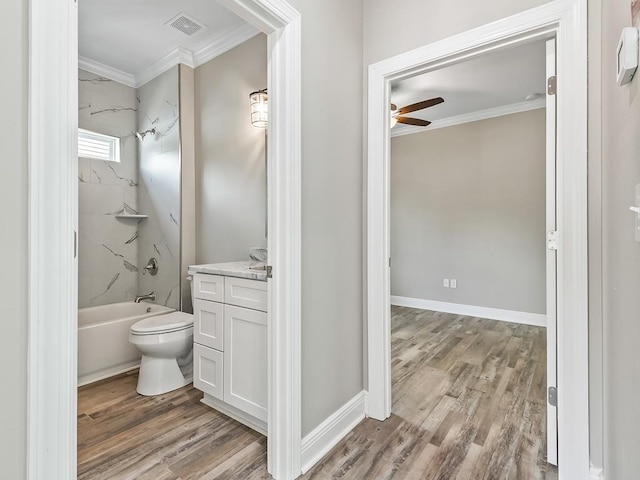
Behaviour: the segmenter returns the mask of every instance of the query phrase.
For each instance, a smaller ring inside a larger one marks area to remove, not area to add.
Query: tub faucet
[[[156,294],[155,292],[151,292],[151,293],[144,295],[136,296],[135,301],[135,303],[140,303],[140,301],[145,300],[150,300],[154,301],[156,298]]]

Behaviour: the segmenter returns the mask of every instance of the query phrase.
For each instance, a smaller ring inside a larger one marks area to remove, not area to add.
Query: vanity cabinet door
[[[225,323],[224,330],[225,341],[224,364],[224,401],[263,421],[267,421],[267,398],[268,394],[267,379],[267,313],[259,311],[225,305],[224,310]]]
[[[195,298],[193,307],[194,313],[194,342],[202,345],[222,351],[224,339],[223,334],[223,325],[224,305],[220,303],[203,300]]]
[[[223,400],[223,380],[224,376],[223,363],[223,353],[214,349],[197,344],[194,344],[193,355],[193,383],[195,388],[218,399]]]

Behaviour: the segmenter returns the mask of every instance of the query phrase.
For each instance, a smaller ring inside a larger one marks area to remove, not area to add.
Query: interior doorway
[[[32,0],[30,4],[30,103],[29,108],[30,152],[29,203],[30,207],[29,288],[29,423],[28,468],[32,479],[76,477],[76,438],[77,314],[77,261],[75,257],[77,222],[76,184],[77,172],[77,4],[73,2]],[[269,295],[269,313],[275,320],[269,330],[268,458],[269,470],[275,478],[295,478],[300,472],[300,203],[300,14],[285,1],[273,1],[268,6],[256,1],[220,0],[222,4],[268,36],[269,64],[268,87],[274,100],[269,112],[269,148],[270,154],[269,177],[279,184],[277,190],[270,185],[268,195],[270,231],[269,262],[275,273]]]
[[[586,197],[576,196],[577,191],[586,192],[586,122],[579,108],[581,95],[586,95],[586,53],[584,45],[569,41],[585,34],[584,19],[577,10],[558,11],[547,5],[383,61],[369,67],[368,180],[367,251],[368,307],[368,362],[369,416],[383,421],[391,412],[390,284],[389,186],[390,158],[389,124],[390,84],[395,81],[431,71],[494,51],[536,39],[542,40],[556,38],[558,51],[557,144],[557,226],[558,250],[553,254],[557,256],[558,434],[560,456],[558,460],[560,478],[575,478],[588,475],[587,330],[586,303]],[[576,339],[578,339],[580,355],[576,355]],[[579,288],[569,278],[579,282]],[[575,387],[582,393],[576,396]]]
[[[552,475],[546,463],[557,464],[556,408],[547,402],[547,387],[555,387],[555,333],[556,277],[555,250],[547,248],[546,233],[556,229],[555,95],[547,90],[547,79],[555,74],[555,39],[543,39],[478,56],[441,69],[391,83],[391,100],[405,114],[391,130],[390,216],[391,274],[392,412],[417,425],[430,425],[429,431],[446,430],[446,422],[438,424],[445,411],[450,427],[449,442],[456,442],[456,450],[481,459],[498,450],[506,467],[532,477],[537,469]],[[497,440],[510,435],[515,450]],[[497,468],[479,460],[475,468]],[[454,412],[465,411],[464,417],[457,418]],[[472,461],[461,455],[458,463]]]

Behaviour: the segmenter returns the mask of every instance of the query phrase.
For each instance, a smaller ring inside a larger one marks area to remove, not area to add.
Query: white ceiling
[[[544,96],[535,102],[526,102],[525,97],[530,94],[539,93],[543,94],[546,90],[545,66],[546,58],[544,40],[491,53],[418,76],[392,83],[391,88],[391,102],[400,107],[434,97],[442,96],[446,102],[405,116],[434,121],[430,127],[413,127],[399,124],[391,130],[393,136],[419,131],[423,131],[461,122],[455,120],[460,120],[494,116],[490,113],[521,111],[544,106]]]
[[[159,64],[167,64],[167,57],[187,59],[200,56],[214,45],[223,42],[241,31],[245,37],[249,34],[255,35],[257,31],[243,20],[213,0],[79,0],[79,55],[82,63],[96,63],[135,77],[145,77],[145,71],[152,69]],[[190,36],[165,24],[182,11],[207,26]]]
[[[258,31],[243,20],[213,0],[79,0],[79,54],[81,67],[133,86],[139,86],[179,62],[195,67],[252,37]],[[528,94],[545,92],[545,42],[541,41],[495,52],[421,75],[392,83],[391,101],[400,107],[439,95],[445,99],[445,103],[407,115],[435,122],[431,126],[424,128],[399,124],[391,131],[393,135],[422,131],[456,123],[463,117],[512,105],[514,110],[541,107],[543,100],[527,105],[524,99]],[[205,28],[189,36],[165,24],[182,12],[204,24]]]

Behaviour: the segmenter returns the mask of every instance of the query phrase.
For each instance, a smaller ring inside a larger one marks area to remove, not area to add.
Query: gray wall
[[[78,232],[78,303],[80,308],[134,300],[138,290],[138,221],[116,219],[115,213],[137,213],[137,172],[138,168],[136,131],[136,89],[83,70],[78,71],[78,123],[80,128],[120,138],[121,157],[119,163],[83,158],[78,158],[78,203],[79,209]]]
[[[196,263],[215,263],[248,259],[248,247],[257,246],[266,247],[266,189],[265,130],[251,126],[248,93],[267,87],[267,58],[266,35],[260,34],[195,69],[196,189]]]
[[[393,138],[391,144],[391,293],[398,296],[541,314],[546,312],[545,271],[545,109],[526,112]],[[444,277],[457,279],[457,289],[442,287]]]
[[[373,63],[447,37],[503,18],[546,3],[548,0],[491,0],[487,1],[467,0],[459,0],[454,3],[438,0],[404,0],[400,2],[391,2],[387,0],[365,0],[364,5],[365,30],[364,57],[365,65]]]
[[[323,1],[291,0],[291,4],[302,13],[302,305],[302,434],[306,434],[363,389],[362,335],[362,101],[363,92],[362,49],[362,1],[327,0]]]
[[[0,77],[0,102],[3,107],[3,114],[0,118],[0,137],[3,145],[0,163],[0,200],[5,207],[0,245],[2,272],[0,276],[0,301],[3,306],[3,311],[0,321],[0,360],[5,367],[1,376],[2,390],[11,394],[3,394],[0,401],[0,462],[3,478],[21,479],[26,477],[27,333],[27,253],[28,247],[27,224],[27,148],[28,29],[27,24],[28,3],[21,0],[8,0],[3,3],[3,14],[12,19],[0,32],[0,50],[3,61],[3,73]]]
[[[605,477],[610,480],[637,478],[640,467],[640,412],[640,370],[638,366],[638,354],[640,342],[640,244],[634,241],[634,216],[628,209],[634,202],[634,187],[640,180],[640,80],[637,75],[629,85],[619,88],[615,82],[617,40],[623,27],[631,26],[630,2],[625,0],[602,1],[602,61],[600,74],[602,102],[602,266],[604,374]]]
[[[138,131],[155,128],[157,133],[153,135],[149,134],[138,145],[139,173],[138,202],[140,213],[148,215],[148,219],[141,221],[139,229],[139,263],[138,288],[140,295],[154,291],[156,295],[156,303],[179,309],[181,296],[180,282],[181,161],[180,156],[179,91],[179,70],[176,66],[137,89],[138,99]],[[152,257],[158,260],[158,274],[152,277],[142,269]]]

